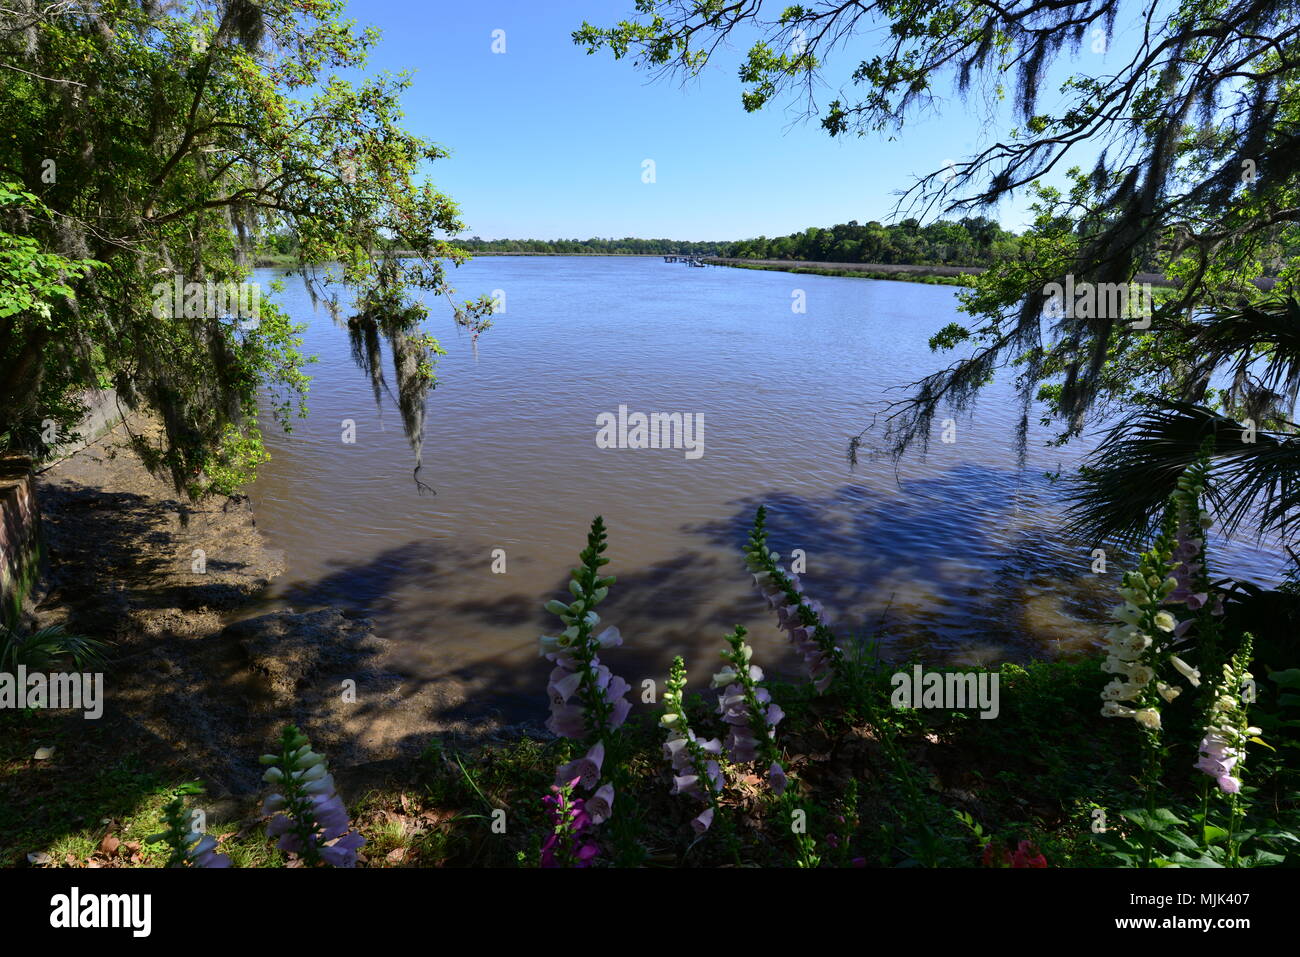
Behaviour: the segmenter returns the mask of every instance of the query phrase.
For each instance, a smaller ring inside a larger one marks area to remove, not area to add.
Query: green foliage
[[[53,417],[64,432],[78,419],[75,397],[88,388],[113,386],[126,406],[158,413],[164,428],[160,441],[136,440],[145,462],[192,496],[230,491],[251,478],[265,454],[261,430],[272,420],[287,428],[302,411],[308,381],[297,328],[272,300],[261,296],[255,320],[170,301],[171,283],[247,283],[250,264],[259,251],[294,257],[311,285],[338,307],[345,287],[355,309],[408,306],[423,290],[450,297],[444,262],[462,263],[466,256],[443,238],[461,231],[455,203],[421,180],[421,166],[447,153],[401,128],[400,100],[411,79],[382,73],[353,83],[341,75],[362,68],[378,34],[342,19],[343,0],[193,0],[171,5],[115,0],[88,8],[38,4],[21,28],[0,33],[0,118],[0,164],[22,180],[0,192],[0,278],[17,276],[0,310],[0,432],[9,447],[43,453],[30,423]],[[473,327],[485,311],[481,302],[453,306],[455,321]],[[432,348],[417,336],[409,349],[412,369],[431,366]],[[400,259],[386,255],[394,243],[416,255]]]
[[[183,867],[190,863],[191,855],[191,848],[196,839],[191,827],[191,818],[185,808],[185,796],[204,793],[202,786],[196,783],[188,783],[176,789],[175,797],[163,807],[162,818],[165,826],[163,831],[145,838],[146,843],[163,845],[167,851],[166,867]]]
[[[722,255],[739,258],[841,263],[871,263],[887,265],[931,265],[986,266],[1022,256],[1018,237],[986,217],[967,217],[956,221],[938,220],[923,226],[913,217],[888,226],[874,221],[861,225],[856,221],[827,228],[810,227],[802,232],[774,238],[761,237],[735,242]]]
[[[74,294],[66,280],[84,277],[92,269],[104,265],[93,260],[74,260],[42,250],[38,242],[30,237],[0,231],[0,319],[6,320],[16,315],[31,314],[32,320],[48,323],[52,317],[52,303],[58,300],[71,298]],[[16,215],[49,219],[51,214],[38,197],[12,182],[0,182],[0,208],[7,218]],[[54,335],[58,329],[50,327],[48,331]]]
[[[48,627],[25,635],[12,628],[0,626],[0,672],[16,673],[18,666],[24,666],[30,671],[44,671],[52,669],[65,659],[70,659],[78,671],[101,670],[106,667],[107,643],[83,636],[69,633],[61,626]]]

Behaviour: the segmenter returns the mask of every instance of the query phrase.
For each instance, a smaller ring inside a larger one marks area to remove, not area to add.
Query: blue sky
[[[751,114],[742,110],[736,67],[744,50],[723,52],[701,78],[684,86],[676,80],[657,80],[604,52],[588,56],[570,37],[585,19],[604,27],[632,13],[632,0],[478,0],[470,4],[425,0],[352,0],[348,15],[383,32],[371,59],[372,69],[415,70],[414,84],[404,100],[408,128],[452,150],[453,156],[430,166],[430,179],[460,204],[468,235],[517,238],[662,237],[702,240],[771,236],[853,220],[889,220],[897,195],[919,176],[991,143],[1011,120],[951,96],[939,115],[919,117],[892,142],[877,136],[831,140],[816,122],[800,123],[783,102]],[[873,40],[867,38],[831,63],[831,77],[846,77]],[[991,213],[1011,229],[1024,226],[1027,204],[1022,198]],[[1075,68],[1099,69],[1104,59],[1085,48]],[[506,53],[492,53],[493,30],[505,30]],[[656,183],[642,183],[642,162],[655,162]],[[1050,105],[1059,80],[1044,85]]]

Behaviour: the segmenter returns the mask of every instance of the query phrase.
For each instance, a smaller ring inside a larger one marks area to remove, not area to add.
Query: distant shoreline
[[[693,259],[708,265],[827,276],[915,282],[969,287],[966,277],[984,273],[988,267],[912,264],[851,263],[691,256],[687,254],[580,252],[528,252],[482,251],[470,253],[471,257],[504,256],[586,257],[662,259],[666,254]],[[255,267],[290,267],[297,264],[291,255],[263,255],[255,258]],[[1132,282],[1164,288],[1176,288],[1178,284],[1159,274],[1137,273]],[[1269,291],[1277,284],[1274,277],[1259,277],[1254,283],[1262,290]],[[415,254],[410,251],[397,251],[398,257],[409,257]]]
[[[713,257],[704,257],[699,261],[712,265],[844,277],[878,279],[967,286],[964,277],[984,273],[986,267],[896,264],[840,263],[811,262],[790,260],[755,260]],[[1160,274],[1137,273],[1132,282],[1163,288],[1177,288],[1177,283]],[[1277,281],[1274,277],[1259,277],[1254,281],[1256,286],[1265,291],[1273,289]]]

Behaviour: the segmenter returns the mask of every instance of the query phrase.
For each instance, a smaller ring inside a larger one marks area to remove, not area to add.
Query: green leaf
[[[1190,837],[1181,831],[1171,829],[1160,833],[1161,839],[1181,849],[1194,852],[1199,850],[1199,845]]]
[[[1227,838],[1228,831],[1220,827],[1213,825],[1206,825],[1203,830],[1203,841],[1208,844],[1215,844]]]
[[[1122,816],[1146,830],[1159,832],[1167,829],[1172,826],[1180,826],[1186,823],[1167,808],[1159,808],[1150,814],[1144,809],[1133,809],[1122,811]]]
[[[1300,668],[1292,668],[1284,670],[1272,672],[1269,676],[1270,680],[1278,684],[1283,687],[1300,688]]]

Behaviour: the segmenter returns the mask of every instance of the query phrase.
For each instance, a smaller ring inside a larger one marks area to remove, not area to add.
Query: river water
[[[602,514],[609,530],[609,571],[620,579],[600,609],[604,622],[620,626],[626,645],[605,658],[633,683],[664,676],[673,655],[684,654],[696,680],[715,669],[724,634],[737,622],[750,629],[757,660],[777,672],[794,668],[773,618],[752,588],[740,551],[757,504],[768,505],[771,544],[786,558],[795,547],[807,554],[805,581],[844,635],[872,636],[883,660],[981,664],[1076,653],[1098,642],[1123,564],[1113,559],[1105,576],[1090,571],[1092,543],[1068,541],[1059,534],[1059,491],[1044,474],[1071,468],[1087,448],[1046,449],[1046,431],[1031,432],[1027,467],[1018,469],[1013,440],[1018,413],[1009,374],[992,385],[972,416],[956,418],[955,442],[931,441],[928,455],[847,463],[847,443],[904,386],[952,359],[929,352],[927,338],[959,316],[953,287],[668,264],[655,257],[483,257],[453,273],[461,297],[503,292],[505,309],[476,345],[453,327],[445,302],[433,299],[427,327],[447,349],[426,402],[420,478],[436,495],[413,481],[413,453],[392,395],[377,400],[341,329],[292,277],[278,298],[301,323],[312,365],[311,414],[289,436],[268,428],[271,456],[252,491],[259,526],[288,562],[267,603],[303,610],[329,604],[373,619],[395,648],[390,666],[421,685],[446,686],[462,710],[541,711],[547,666],[537,658],[536,638],[554,629],[543,602],[567,595],[566,581],[593,515]],[[597,416],[628,411],[703,417],[703,455],[680,448],[600,448]],[[1215,550],[1215,570],[1273,583],[1283,564],[1278,556],[1243,543]],[[355,422],[355,442],[343,442],[343,419]],[[263,289],[277,272],[259,270]]]

